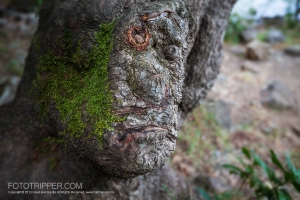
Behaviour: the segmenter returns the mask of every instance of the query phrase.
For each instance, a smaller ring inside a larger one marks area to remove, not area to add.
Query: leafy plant
[[[233,199],[231,198],[235,195],[232,191],[221,193],[223,194],[214,194],[213,199],[206,190],[200,187],[198,187],[198,191],[201,197],[205,200],[226,200]]]
[[[290,158],[289,154],[286,154],[286,165],[282,164],[273,150],[270,150],[270,154],[272,163],[276,166],[281,173],[281,177],[276,174],[274,169],[269,166],[252,150],[246,148],[242,148],[242,152],[245,156],[247,160],[243,160],[242,158],[238,158],[239,161],[243,168],[234,165],[228,164],[223,165],[224,168],[229,169],[231,174],[238,175],[242,182],[238,190],[235,194],[231,193],[226,193],[219,195],[215,195],[213,199],[203,188],[197,188],[200,194],[204,200],[221,200],[236,199],[237,196],[246,183],[254,190],[255,194],[255,199],[260,199],[264,197],[269,200],[292,200],[292,198],[285,186],[292,185],[299,194],[300,192],[300,170],[296,169]],[[266,173],[267,180],[261,179],[260,174],[262,172]]]
[[[286,153],[286,167],[282,164],[273,150],[270,150],[271,158],[272,163],[280,170],[283,175],[282,177],[277,176],[274,169],[269,166],[252,150],[246,148],[242,148],[242,151],[245,156],[250,162],[250,164],[246,164],[241,158],[238,159],[244,168],[244,170],[234,165],[227,164],[222,166],[230,170],[230,173],[238,175],[243,181],[242,185],[248,181],[250,187],[254,189],[256,196],[256,198],[265,197],[270,200],[290,200],[292,199],[288,191],[283,187],[288,184],[293,185],[296,191],[300,193],[300,171],[297,169],[295,167],[291,161],[290,156]],[[263,181],[258,175],[260,169],[267,175],[268,181]]]

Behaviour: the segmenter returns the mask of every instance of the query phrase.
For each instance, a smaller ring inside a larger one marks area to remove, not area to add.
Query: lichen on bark
[[[80,43],[73,46],[71,39],[71,34],[67,29],[65,32],[66,39],[63,44],[63,53],[60,55],[55,55],[51,52],[41,55],[38,60],[38,76],[35,82],[38,102],[42,111],[47,112],[50,104],[54,103],[54,106],[58,109],[60,118],[64,128],[61,134],[66,134],[77,138],[81,137],[86,128],[94,131],[87,131],[96,135],[101,141],[104,130],[112,130],[112,122],[118,122],[124,120],[112,113],[112,108],[113,98],[109,86],[108,73],[107,68],[113,44],[113,39],[112,34],[115,24],[115,20],[110,23],[100,25],[100,30],[96,32],[94,37],[96,41],[92,49],[86,56],[81,53]]]

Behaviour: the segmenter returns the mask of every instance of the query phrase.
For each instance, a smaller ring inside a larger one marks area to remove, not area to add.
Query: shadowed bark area
[[[221,40],[230,12],[235,0],[195,0],[191,1],[179,0],[160,1],[146,0],[132,0],[122,1],[102,0],[80,1],[44,0],[40,14],[39,28],[34,38],[26,62],[25,71],[15,100],[8,105],[0,107],[0,166],[1,188],[7,188],[8,182],[82,182],[83,190],[114,191],[114,194],[91,195],[83,194],[46,195],[46,199],[94,198],[103,199],[200,199],[193,187],[171,169],[163,163],[171,154],[175,148],[178,130],[188,113],[196,107],[206,95],[218,73],[222,51]],[[22,199],[41,199],[43,195],[27,195]],[[3,189],[0,196],[6,198],[15,198]],[[111,122],[107,120],[104,116],[111,117]]]

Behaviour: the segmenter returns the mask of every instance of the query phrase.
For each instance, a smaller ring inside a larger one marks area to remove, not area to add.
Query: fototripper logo
[[[65,182],[67,183],[55,182],[40,182],[42,183],[36,182],[8,182],[8,190],[81,190],[82,188],[82,183],[71,183]]]

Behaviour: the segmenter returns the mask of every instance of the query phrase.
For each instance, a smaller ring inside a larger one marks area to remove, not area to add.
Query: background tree
[[[296,10],[295,14],[296,20],[300,21],[299,20],[300,8],[300,0],[297,0],[296,5]]]

